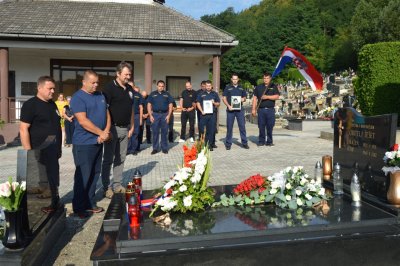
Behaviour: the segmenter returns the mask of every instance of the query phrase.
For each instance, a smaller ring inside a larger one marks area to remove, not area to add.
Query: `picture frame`
[[[206,114],[213,114],[213,101],[211,100],[204,100],[203,103],[203,112]]]
[[[231,102],[232,110],[241,110],[241,96],[231,96]]]

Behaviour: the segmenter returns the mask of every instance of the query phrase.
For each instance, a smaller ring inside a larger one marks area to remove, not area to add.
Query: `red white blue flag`
[[[297,51],[291,48],[285,47],[285,48],[280,58],[272,75],[273,78],[278,75],[283,69],[287,63],[293,63],[297,68],[302,75],[307,81],[313,90],[322,90],[323,84],[323,79],[321,75],[315,68],[306,58],[306,57],[301,54]]]

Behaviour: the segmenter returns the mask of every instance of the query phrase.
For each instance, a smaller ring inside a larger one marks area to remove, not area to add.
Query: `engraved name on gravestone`
[[[394,145],[396,136],[398,114],[390,114],[366,117],[360,114],[353,108],[341,108],[334,114],[334,163],[338,162],[342,167],[342,173],[345,183],[350,184],[354,168],[355,163],[358,162],[358,172],[361,182],[363,190],[380,198],[386,201],[386,194],[389,183],[389,179],[381,169],[384,166],[383,157],[386,151]]]

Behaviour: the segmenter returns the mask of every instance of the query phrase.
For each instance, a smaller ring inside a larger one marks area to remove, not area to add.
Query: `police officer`
[[[143,98],[143,108],[142,125],[140,126],[140,130],[138,138],[139,140],[139,145],[142,144],[143,140],[144,127],[145,129],[146,127],[146,140],[148,144],[151,144],[151,124],[149,116],[147,109],[148,97],[148,95],[146,91],[142,91],[141,94]]]
[[[262,145],[272,146],[274,145],[272,135],[273,128],[275,124],[275,100],[279,99],[280,94],[275,84],[271,83],[272,77],[270,73],[264,73],[263,78],[264,84],[257,86],[254,91],[254,95],[252,105],[252,115],[256,117],[256,112],[258,112],[258,117],[259,137],[258,146],[264,146]],[[267,130],[267,138],[266,140],[265,130]]]
[[[239,128],[242,146],[244,149],[249,149],[245,126],[245,119],[244,110],[242,104],[240,104],[241,108],[240,110],[234,109],[232,105],[232,96],[239,96],[241,103],[246,101],[247,94],[245,90],[238,84],[239,78],[237,74],[233,74],[231,77],[232,84],[227,85],[223,93],[223,101],[227,108],[226,113],[227,111],[227,130],[225,142],[225,146],[227,150],[231,150],[232,140],[232,134],[235,117],[236,117]]]
[[[195,98],[197,102],[197,96],[201,93],[206,91],[206,82],[207,81],[203,80],[200,85],[200,89],[196,91],[196,96]],[[200,122],[202,115],[200,111],[198,110],[200,109],[196,109],[197,119],[198,128],[199,136],[199,140],[201,136],[200,131]]]
[[[138,137],[140,132],[140,126],[142,125],[143,115],[143,105],[144,103],[143,98],[140,92],[140,88],[134,85],[132,81],[127,83],[132,86],[134,90],[133,91],[133,102],[134,124],[134,130],[131,138],[130,138],[128,143],[127,154],[137,155],[140,150],[140,146]]]
[[[195,116],[196,102],[195,104],[196,98],[196,92],[192,90],[192,85],[190,81],[187,81],[185,84],[186,89],[182,91],[182,92],[180,96],[180,105],[182,109],[181,118],[181,136],[179,142],[183,142],[185,141],[186,131],[186,126],[188,119],[189,121],[189,134],[190,142],[194,142],[194,130]]]
[[[159,137],[161,129],[161,149],[164,154],[168,154],[168,143],[167,139],[168,131],[168,126],[170,118],[172,114],[173,104],[173,98],[169,93],[165,91],[165,82],[161,80],[157,81],[157,90],[152,92],[149,96],[148,105],[148,111],[152,125],[151,127],[153,135],[153,150],[151,153],[152,155],[158,153],[160,149]]]
[[[215,134],[216,126],[215,128],[216,120],[216,113],[217,109],[220,104],[220,99],[218,95],[215,91],[212,91],[212,82],[208,79],[205,84],[206,90],[207,91],[201,92],[197,95],[197,109],[201,112],[200,127],[200,133],[199,131],[200,136],[204,134],[204,128],[206,129],[205,138],[205,142],[209,147],[211,151],[216,148],[215,141]],[[208,108],[204,105],[211,103],[212,103],[211,112],[206,112]]]

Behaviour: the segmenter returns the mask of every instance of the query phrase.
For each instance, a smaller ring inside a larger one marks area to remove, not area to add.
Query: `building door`
[[[185,88],[185,85],[186,81],[190,81],[192,79],[188,76],[167,76],[166,79],[166,89],[171,95],[174,99],[178,99],[181,93]]]

